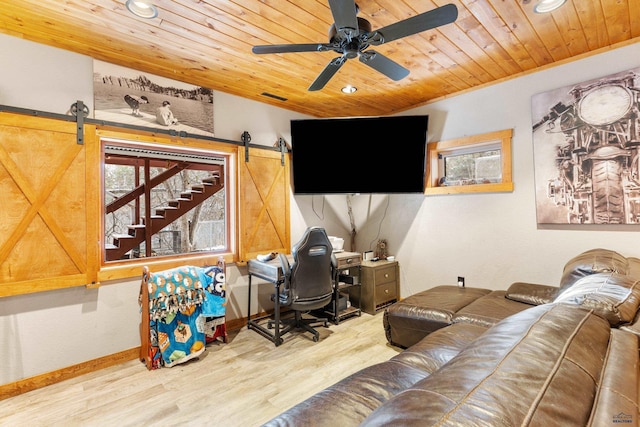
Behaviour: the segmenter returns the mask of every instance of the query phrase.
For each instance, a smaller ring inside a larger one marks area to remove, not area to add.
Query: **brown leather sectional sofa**
[[[503,291],[450,287],[436,287],[412,296],[387,308],[384,315],[385,333],[392,344],[407,348],[389,360],[366,368],[336,383],[269,421],[266,426],[409,426],[607,426],[612,425],[639,426],[639,354],[640,258],[627,258],[610,250],[596,249],[578,255],[566,264],[559,287],[518,283]]]

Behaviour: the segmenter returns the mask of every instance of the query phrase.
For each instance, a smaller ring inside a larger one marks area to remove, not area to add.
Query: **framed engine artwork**
[[[640,224],[640,119],[639,114],[640,68],[534,95],[532,99],[534,162],[537,223],[544,224]]]

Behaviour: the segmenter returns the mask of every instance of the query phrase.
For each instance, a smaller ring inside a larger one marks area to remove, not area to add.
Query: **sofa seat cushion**
[[[503,319],[511,315],[535,306],[515,301],[505,298],[506,291],[501,290],[499,291],[494,291],[474,301],[457,312],[453,317],[453,320],[456,324],[461,322],[474,324],[486,327],[491,327]]]
[[[477,339],[439,370],[407,390],[391,398],[369,416],[361,425],[368,426],[410,425],[431,426],[512,426],[516,425],[547,426],[585,426],[589,420],[610,337],[610,327],[607,321],[580,307],[563,304],[544,304],[518,313],[497,324]]]
[[[489,289],[473,288],[462,288],[455,286],[442,285],[417,293],[386,308],[383,319],[384,327],[389,343],[406,349],[419,341],[431,332],[453,323],[453,316],[461,309],[481,297],[490,293]]]
[[[555,299],[555,303],[566,303],[580,305],[592,309],[597,314],[608,320],[613,327],[633,323],[640,306],[640,280],[634,278],[613,273],[599,273],[584,277],[562,293]]]

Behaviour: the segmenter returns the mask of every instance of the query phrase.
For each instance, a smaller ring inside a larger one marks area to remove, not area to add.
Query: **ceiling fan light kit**
[[[329,0],[329,4],[334,21],[329,30],[329,43],[267,45],[253,46],[252,53],[258,54],[335,51],[341,55],[332,59],[307,90],[312,91],[321,90],[338,71],[347,60],[358,58],[360,62],[370,67],[395,81],[401,80],[409,74],[409,70],[391,59],[372,49],[366,50],[371,46],[376,46],[454,22],[458,15],[457,7],[453,4],[448,4],[406,19],[373,31],[370,22],[365,19],[356,16],[359,9],[353,0]]]
[[[158,16],[158,11],[156,7],[148,1],[138,0],[127,0],[125,5],[130,12],[135,15],[142,18],[148,19],[152,19]]]

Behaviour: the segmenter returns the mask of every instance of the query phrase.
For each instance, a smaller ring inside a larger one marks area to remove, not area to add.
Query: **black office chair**
[[[301,238],[292,248],[293,262],[291,266],[285,254],[279,255],[285,277],[285,281],[279,296],[280,307],[287,307],[295,312],[295,317],[279,320],[282,326],[281,335],[296,329],[303,329],[313,333],[313,341],[317,342],[320,334],[311,326],[318,323],[328,326],[328,318],[302,317],[303,312],[307,312],[325,307],[332,299],[333,289],[333,274],[337,263],[332,251],[332,246],[323,227],[309,227]],[[273,321],[269,325],[273,327]]]

